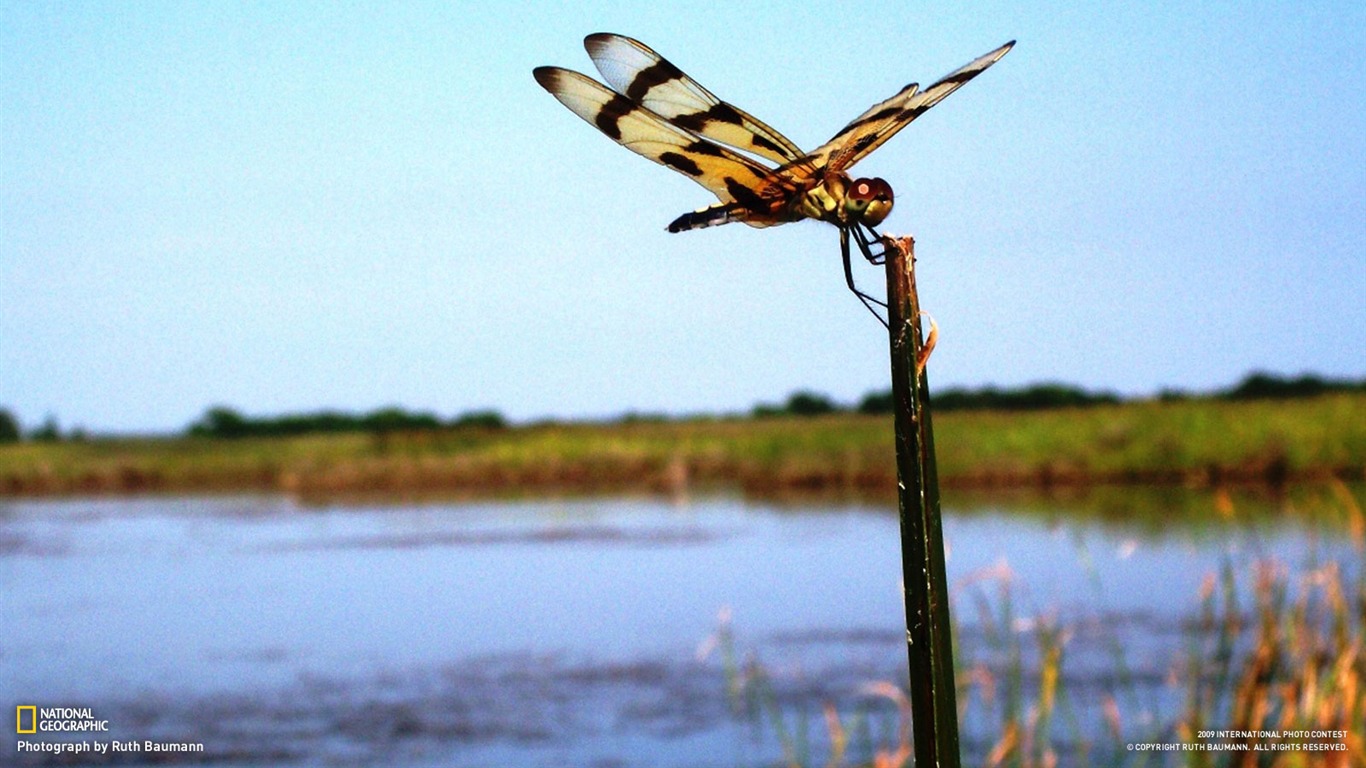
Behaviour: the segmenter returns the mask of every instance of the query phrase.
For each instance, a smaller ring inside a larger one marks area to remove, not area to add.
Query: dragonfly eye
[[[847,214],[856,221],[872,226],[880,224],[891,212],[894,201],[892,189],[886,181],[880,178],[863,178],[853,181],[846,194],[845,206]]]

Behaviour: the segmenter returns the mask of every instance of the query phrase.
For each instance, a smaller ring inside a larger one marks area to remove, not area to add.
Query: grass
[[[677,492],[691,487],[730,486],[758,495],[823,492],[891,495],[896,485],[890,417],[837,414],[809,418],[725,419],[527,426],[501,430],[469,428],[381,435],[356,433],[273,438],[136,438],[0,445],[0,495],[125,492],[260,491],[310,494],[434,492],[475,495],[552,492],[636,491]],[[1344,393],[1294,400],[1141,402],[1029,412],[953,411],[935,415],[940,483],[951,488],[1072,487],[1120,483],[1222,484],[1231,481],[1282,481],[1333,476],[1356,479],[1366,475],[1366,393]]]
[[[1366,515],[1344,484],[1332,483],[1333,498],[1316,500],[1353,542],[1352,563],[1311,560],[1294,568],[1273,558],[1259,558],[1243,571],[1228,562],[1201,585],[1197,610],[1180,623],[1180,641],[1166,648],[1164,687],[1170,706],[1148,703],[1126,659],[1130,651],[1114,637],[1108,672],[1069,670],[1069,653],[1078,634],[1096,630],[1064,624],[1047,614],[1023,610],[1009,567],[1003,564],[963,580],[954,602],[972,604],[982,639],[974,655],[962,659],[957,673],[961,722],[972,723],[964,764],[1021,768],[1086,765],[1297,768],[1366,765],[1366,569]],[[903,685],[887,681],[866,682],[860,693],[892,702],[893,707],[859,704],[842,713],[827,701],[819,718],[776,690],[769,672],[753,655],[742,665],[727,616],[717,635],[729,698],[737,715],[761,722],[772,730],[786,768],[889,768],[911,765],[910,713]],[[813,739],[807,720],[824,722],[824,731]],[[868,724],[890,717],[897,725],[873,730]],[[1149,744],[1168,749],[1144,751]]]

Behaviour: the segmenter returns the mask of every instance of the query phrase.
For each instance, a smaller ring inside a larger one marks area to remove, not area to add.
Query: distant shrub
[[[364,431],[373,432],[388,432],[436,429],[441,426],[441,422],[435,415],[428,413],[410,413],[396,407],[392,407],[378,410],[366,415],[359,420],[359,425]]]
[[[862,399],[857,407],[858,413],[869,414],[886,414],[894,412],[894,398],[891,390],[869,393]]]
[[[826,414],[835,412],[839,409],[831,399],[823,395],[807,391],[800,391],[791,395],[787,401],[785,409],[787,413],[799,416],[812,416]]]
[[[760,403],[753,408],[751,412],[751,416],[757,419],[761,419],[777,417],[786,414],[785,409],[781,406],[773,404]]]
[[[32,440],[40,442],[57,442],[61,440],[61,435],[59,426],[55,416],[48,415],[40,426],[31,432],[29,436]]]
[[[5,409],[0,409],[0,444],[18,442],[21,437],[21,432],[19,424],[11,412]]]
[[[450,426],[456,428],[468,428],[491,429],[495,430],[504,429],[508,426],[506,419],[499,412],[492,410],[466,412],[450,422]]]
[[[207,436],[229,438],[243,437],[252,433],[252,427],[249,421],[234,409],[224,406],[216,406],[211,408],[198,420],[189,427],[188,432],[191,436]]]
[[[782,416],[797,416],[808,417],[837,412],[841,409],[835,402],[825,395],[808,391],[798,391],[789,396],[788,400],[782,405],[763,403],[755,406],[752,412],[754,418],[766,418]]]
[[[1292,378],[1258,371],[1248,375],[1240,383],[1215,395],[1225,400],[1280,399],[1315,396],[1335,392],[1357,390],[1366,390],[1366,380],[1358,382],[1342,379],[1328,379],[1312,374],[1305,374]]]
[[[617,421],[622,424],[653,424],[666,423],[672,419],[666,412],[650,412],[628,411],[620,416]]]

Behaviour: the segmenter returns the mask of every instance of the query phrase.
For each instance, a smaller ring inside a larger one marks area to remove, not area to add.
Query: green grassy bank
[[[475,495],[579,491],[673,490],[698,486],[738,487],[756,494],[810,491],[892,492],[895,482],[890,416],[837,413],[824,416],[531,426],[501,429],[472,426],[412,432],[322,434],[292,437],[92,439],[60,442],[25,442],[0,446],[0,495],[209,491],[280,491],[304,493],[433,492]],[[1015,487],[1142,483],[1219,484],[1229,482],[1272,482],[1333,476],[1360,480],[1366,467],[1366,394],[1353,392],[1290,400],[1225,401],[1205,399],[1136,402],[1024,412],[952,411],[935,415],[940,478],[949,487]]]

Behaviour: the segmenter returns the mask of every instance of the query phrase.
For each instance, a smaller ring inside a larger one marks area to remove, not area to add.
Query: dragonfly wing
[[[708,189],[723,202],[751,203],[757,196],[754,190],[772,173],[772,169],[726,148],[706,140],[673,124],[660,115],[580,73],[555,67],[538,67],[533,71],[537,82],[570,110],[618,143],[648,159],[682,173]]]
[[[907,86],[894,96],[874,106],[839,131],[830,141],[813,151],[803,162],[837,171],[846,170],[879,147],[904,127],[1004,56],[1015,45],[1013,40],[963,66],[920,91],[915,84]]]
[[[609,85],[631,101],[645,107],[675,125],[712,140],[784,164],[801,157],[804,153],[792,142],[776,130],[744,111],[720,99],[643,43],[622,35],[601,33],[587,36],[585,46],[594,63]]]

